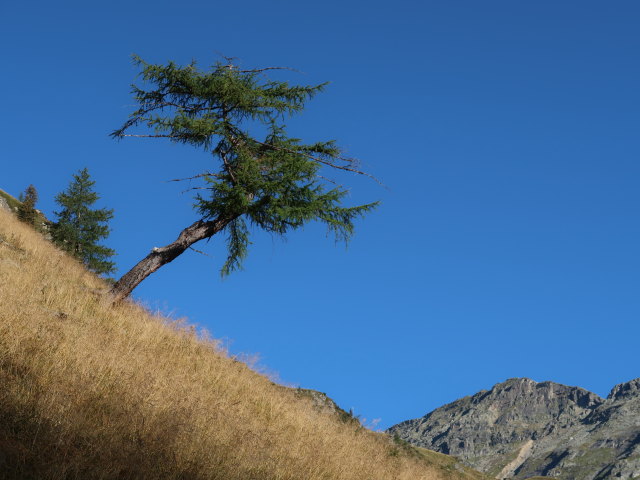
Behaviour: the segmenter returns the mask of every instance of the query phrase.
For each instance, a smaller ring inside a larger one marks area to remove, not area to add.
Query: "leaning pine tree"
[[[289,136],[283,123],[286,118],[303,110],[306,101],[322,91],[325,85],[303,86],[269,79],[266,75],[272,68],[244,70],[230,62],[218,62],[208,71],[200,71],[194,62],[184,67],[171,62],[165,65],[150,64],[134,56],[134,60],[141,68],[141,75],[148,89],[133,86],[133,93],[138,107],[123,126],[112,133],[113,138],[142,137],[166,138],[173,142],[191,145],[210,153],[215,161],[210,170],[190,178],[200,178],[205,184],[199,191],[207,193],[196,195],[194,206],[201,218],[183,230],[174,242],[161,248],[155,248],[116,283],[112,290],[116,302],[128,296],[136,286],[152,273],[173,260],[198,241],[209,238],[221,232],[226,234],[228,256],[221,270],[223,276],[238,268],[248,252],[250,226],[281,235],[315,220],[325,223],[338,239],[347,241],[354,231],[354,220],[374,208],[376,203],[347,207],[340,204],[348,191],[334,184],[329,186],[319,171],[323,166],[361,174],[352,158],[345,158],[333,140],[308,144]]]
[[[84,168],[75,174],[67,190],[57,195],[54,199],[62,209],[54,214],[58,217],[52,228],[52,236],[55,243],[61,248],[77,258],[85,264],[87,268],[99,274],[108,274],[115,271],[115,263],[109,260],[116,252],[98,243],[109,235],[110,231],[107,222],[113,218],[113,210],[107,209],[91,209],[92,205],[100,198],[93,190],[95,182],[91,180],[88,170]]]

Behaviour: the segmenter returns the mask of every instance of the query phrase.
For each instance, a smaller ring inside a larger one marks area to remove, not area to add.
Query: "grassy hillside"
[[[463,480],[488,480],[493,478],[471,468],[463,464],[458,458],[423,448],[414,446],[396,436],[393,440],[396,447],[396,454],[408,455],[419,459],[432,466],[437,466],[440,470],[448,473],[448,478],[453,478]]]
[[[15,210],[17,209],[21,202],[14,197],[4,191],[0,189],[0,197],[4,198],[11,209]]]
[[[221,352],[215,340],[198,339],[190,328],[173,324],[130,303],[111,308],[102,282],[6,212],[0,209],[0,476],[4,479],[217,479],[232,480],[269,479],[369,479],[452,479],[475,478],[425,456],[408,453],[385,435],[371,432],[354,422],[344,421],[330,409],[319,409],[311,396],[278,386]]]
[[[18,209],[22,202],[6,192],[0,189],[0,198],[4,199],[11,211],[15,213]],[[36,223],[42,227],[42,231],[46,232],[50,223],[44,214],[40,211],[36,209],[37,214],[36,219]]]

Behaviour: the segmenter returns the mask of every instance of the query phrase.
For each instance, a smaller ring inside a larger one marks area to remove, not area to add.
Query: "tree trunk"
[[[176,258],[192,245],[197,242],[204,239],[209,238],[217,233],[221,230],[236,217],[234,216],[219,216],[217,219],[209,221],[199,220],[182,231],[176,240],[172,243],[163,247],[154,247],[150,253],[117,281],[112,288],[113,302],[116,303],[128,296],[144,279],[164,265],[170,262]]]

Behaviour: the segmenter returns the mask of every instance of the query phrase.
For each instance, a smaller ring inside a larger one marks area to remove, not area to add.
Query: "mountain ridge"
[[[482,391],[447,404],[419,418],[405,421],[389,428],[388,432],[414,445],[459,457],[465,464],[498,478],[524,479],[533,476],[552,476],[561,480],[577,479],[584,480],[612,478],[634,478],[640,476],[640,377],[614,386],[606,399],[583,388],[563,385],[552,381],[536,382],[527,378],[512,378],[495,385],[492,389]]]

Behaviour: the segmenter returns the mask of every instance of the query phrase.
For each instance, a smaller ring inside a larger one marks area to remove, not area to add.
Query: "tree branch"
[[[259,140],[252,139],[252,141],[261,145],[277,150],[288,151],[286,152],[302,155],[315,162],[334,168],[365,176],[373,180],[381,186],[385,186],[377,177],[361,170],[347,166],[340,165],[317,157],[307,153],[258,141]],[[178,135],[156,134],[123,134],[119,136],[126,137],[153,138],[183,138]],[[343,158],[341,157],[338,159],[346,163],[355,163],[353,159]]]
[[[167,180],[166,182],[176,182],[190,180],[209,176],[213,177],[217,177],[221,176],[218,174],[214,174],[209,172],[205,172],[205,173],[198,174],[194,176],[190,177],[174,179]]]
[[[181,136],[177,135],[155,134],[121,134],[120,137],[128,137],[149,138],[181,138]]]
[[[342,166],[326,160],[321,159],[317,157],[307,153],[271,144],[269,144],[253,139],[254,142],[273,149],[285,151],[296,154],[302,155],[315,162],[334,168],[347,171],[368,177],[375,181],[379,184],[385,186],[382,182],[374,176],[363,171],[347,166]],[[340,157],[339,159],[347,163],[356,163],[353,159],[344,158]]]

